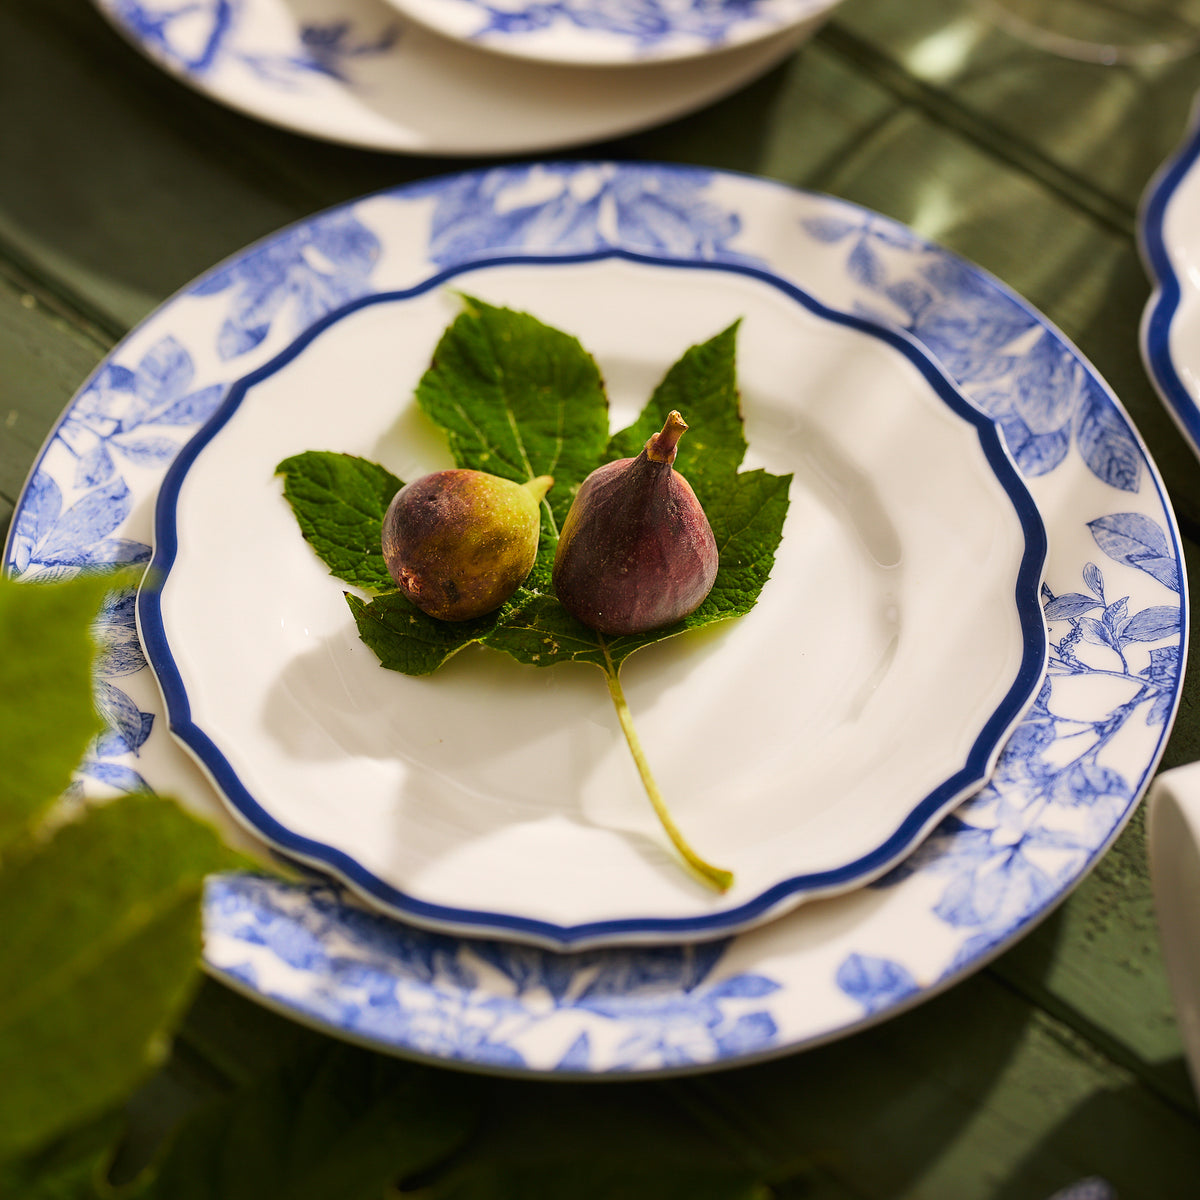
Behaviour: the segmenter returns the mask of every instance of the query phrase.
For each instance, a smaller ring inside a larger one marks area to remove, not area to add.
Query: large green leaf
[[[576,339],[525,314],[465,297],[464,310],[443,335],[434,352],[432,364],[419,383],[415,397],[422,410],[446,432],[456,465],[498,475],[522,483],[543,474],[556,480],[544,503],[552,520],[543,524],[555,539],[577,486],[599,462],[608,439],[608,404],[599,369]]]
[[[236,860],[216,835],[167,799],[137,793],[95,807],[58,828],[51,838],[44,835],[12,845],[0,876],[0,979],[0,1160],[32,1148],[119,1100],[164,1052],[168,1034],[195,981],[200,948],[199,901],[204,876]]]
[[[738,469],[746,450],[736,379],[736,323],[688,351],[668,370],[635,423],[609,438],[606,431],[607,405],[595,366],[575,340],[527,315],[471,301],[442,338],[417,394],[423,408],[446,432],[458,465],[491,471],[524,482],[531,474],[554,473],[557,482],[547,498],[554,518],[544,522],[536,566],[525,584],[499,612],[457,625],[428,618],[391,589],[369,601],[347,596],[360,634],[386,667],[414,675],[428,674],[469,644],[484,644],[535,667],[580,660],[614,672],[633,651],[678,634],[750,611],[769,575],[787,511],[791,477]],[[555,599],[550,579],[559,528],[580,481],[605,460],[636,455],[673,408],[683,411],[691,426],[679,451],[683,472],[703,503],[721,555],[714,590],[698,610],[675,624],[632,637],[606,638],[573,619]],[[360,544],[378,545],[383,520],[340,546],[345,527],[326,506],[291,498],[304,533],[336,575]],[[322,453],[320,466],[303,466],[304,474],[332,470]],[[289,461],[297,472],[316,451]],[[340,578],[359,583],[355,563]]]
[[[113,577],[93,576],[64,583],[22,584],[0,576],[0,762],[5,765],[0,787],[0,850],[39,818],[66,788],[88,741],[102,726],[92,700],[91,666],[96,650],[90,633],[91,623],[114,586]]]
[[[381,527],[388,505],[403,483],[380,465],[352,455],[315,451],[287,458],[277,466],[276,473],[284,477],[284,492],[304,535],[335,576],[352,585],[374,592],[394,589],[382,552]]]

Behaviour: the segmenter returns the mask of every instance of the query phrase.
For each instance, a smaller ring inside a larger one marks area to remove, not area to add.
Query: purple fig
[[[671,411],[661,431],[649,438],[639,456],[607,463],[591,473],[581,485],[562,528],[552,575],[557,598],[572,615],[593,629],[606,634],[638,634],[673,623],[697,609],[711,590],[718,569],[718,551],[708,520],[690,485],[673,467],[679,440],[688,427],[678,412]]]
[[[527,577],[535,561],[540,530],[540,503],[554,480],[545,475],[522,484],[472,469],[449,469],[430,474],[404,485],[392,500],[383,520],[382,551],[389,571],[403,595],[429,616],[449,621],[464,621],[498,609]]]

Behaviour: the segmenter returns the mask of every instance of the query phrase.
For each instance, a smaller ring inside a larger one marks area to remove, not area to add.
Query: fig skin
[[[698,608],[712,588],[718,570],[718,551],[709,522],[689,483],[673,467],[678,441],[688,427],[678,412],[671,411],[661,431],[649,438],[639,456],[607,463],[591,473],[581,485],[562,528],[553,571],[553,582],[558,599],[575,618],[603,634],[624,635],[643,633],[678,621]]]
[[[449,469],[428,474],[403,486],[390,503],[383,520],[382,549],[387,566],[400,591],[428,616],[448,621],[464,621],[490,613],[506,601],[529,574],[536,558],[540,529],[540,503],[554,480],[544,475],[523,484],[471,469]]]

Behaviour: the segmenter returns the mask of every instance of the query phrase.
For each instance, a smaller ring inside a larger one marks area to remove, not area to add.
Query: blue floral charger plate
[[[135,47],[171,75],[213,99],[260,120],[310,136],[381,151],[429,155],[499,155],[545,151],[621,135],[679,117],[745,85],[784,59],[815,28],[815,21],[793,24],[717,55],[608,70],[515,60],[430,32],[383,0],[257,0],[93,0],[101,13]],[[741,4],[812,3],[816,0],[739,0]]]
[[[595,66],[659,63],[717,53],[770,38],[788,30],[812,31],[841,0],[389,0],[399,11],[444,36],[524,60]]]
[[[68,575],[98,563],[149,561],[153,504],[169,464],[238,380],[274,358],[301,331],[353,300],[401,288],[473,256],[574,255],[612,250],[721,265],[756,260],[834,310],[867,316],[902,331],[935,355],[966,395],[997,422],[1048,531],[1042,602],[1049,633],[1049,669],[1035,702],[1007,743],[989,783],[944,819],[914,854],[870,887],[810,904],[748,933],[690,945],[556,952],[518,943],[435,934],[375,913],[327,881],[296,884],[244,873],[211,879],[204,898],[205,964],[214,976],[297,1019],[382,1050],[487,1070],[583,1077],[708,1069],[776,1055],[846,1034],[924,1000],[985,963],[1043,918],[1099,859],[1130,817],[1159,760],[1178,701],[1186,639],[1186,608],[1177,528],[1157,472],[1123,410],[1094,370],[1040,315],[985,273],[889,220],[850,204],[751,178],[676,166],[559,163],[505,166],[396,189],[322,214],[249,248],[165,304],[113,351],[74,399],[48,441],[19,502],[4,560],[10,573],[30,580]],[[209,785],[164,728],[162,700],[139,650],[132,597],[109,609],[96,689],[110,727],[79,768],[85,794],[151,786],[225,822]]]
[[[1200,154],[1200,123],[1193,117],[1190,130],[1175,154],[1162,166],[1144,193],[1139,213],[1139,246],[1155,289],[1145,309],[1140,331],[1143,360],[1159,395],[1194,451],[1200,456],[1200,358],[1197,326],[1200,321],[1200,290],[1195,273],[1195,261],[1200,242],[1200,174],[1196,167]]]

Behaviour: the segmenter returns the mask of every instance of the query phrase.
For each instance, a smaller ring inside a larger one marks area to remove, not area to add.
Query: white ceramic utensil
[[[1200,1094],[1200,762],[1166,771],[1156,779],[1149,794],[1148,839],[1152,884],[1164,954],[1179,1026],[1195,1087]]]

